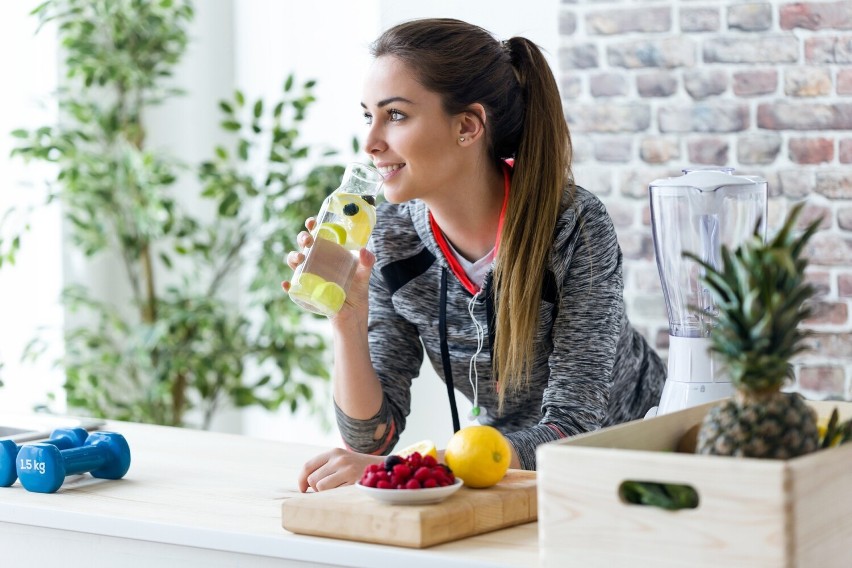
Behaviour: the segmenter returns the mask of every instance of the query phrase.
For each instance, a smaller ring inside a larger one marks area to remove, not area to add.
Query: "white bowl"
[[[442,487],[413,489],[381,489],[363,486],[360,481],[355,484],[360,490],[376,500],[395,505],[420,505],[437,503],[444,500],[461,488],[463,482],[461,478],[456,478],[454,484]]]

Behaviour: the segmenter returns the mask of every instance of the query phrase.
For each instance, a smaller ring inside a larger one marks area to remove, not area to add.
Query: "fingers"
[[[345,462],[346,454],[352,453],[339,448],[335,448],[308,460],[302,468],[302,470],[299,474],[299,490],[303,493],[310,488],[316,491],[320,491],[334,487],[342,484],[333,485],[334,481],[329,480],[328,477],[333,477],[339,468],[341,463]]]
[[[360,265],[368,272],[370,271],[375,263],[376,259],[375,255],[372,252],[365,248],[361,248],[359,255]]]
[[[310,476],[327,463],[331,452],[326,452],[307,461],[303,467],[299,474],[298,481],[299,490],[304,493],[309,487],[313,488],[314,487],[309,480]]]
[[[296,243],[300,247],[300,251],[290,251],[286,257],[286,262],[290,269],[294,270],[305,261],[305,254],[301,251],[306,249],[313,245],[314,240],[310,233],[316,225],[316,219],[311,217],[306,220],[305,225],[308,231],[302,231],[297,234]],[[284,281],[280,284],[285,292],[289,292],[291,285],[290,281]]]
[[[319,491],[336,487],[345,484],[345,474],[348,469],[347,463],[349,456],[354,453],[338,448],[336,448],[319,455],[306,462],[299,476],[298,482],[300,491],[306,492],[308,488]]]
[[[288,266],[294,270],[305,261],[305,254],[300,251],[291,251],[287,254],[286,261]],[[306,231],[301,231],[297,236],[296,241],[301,250],[308,248],[313,245],[313,239],[310,233]]]
[[[291,269],[295,269],[299,265],[305,261],[305,255],[301,251],[312,246],[314,241],[310,232],[315,224],[315,219],[309,218],[306,222],[307,231],[302,231],[297,234],[296,241],[297,245],[300,249],[300,251],[290,251],[287,256],[286,260],[288,265]]]
[[[336,448],[307,461],[299,475],[298,485],[301,492],[305,492],[310,488],[316,491],[321,491],[355,483],[360,477],[367,465],[383,458],[359,453]]]
[[[304,249],[312,246],[313,242],[313,238],[310,232],[306,231],[303,231],[297,234],[297,243],[300,248]]]
[[[301,264],[305,261],[305,256],[303,253],[296,251],[292,251],[288,253],[286,260],[289,267],[294,270]]]

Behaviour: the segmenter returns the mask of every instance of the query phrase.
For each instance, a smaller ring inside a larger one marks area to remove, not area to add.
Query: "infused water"
[[[314,243],[306,252],[306,259],[296,270],[292,279],[289,294],[291,299],[305,309],[328,316],[334,316],[343,305],[358,263],[360,249],[366,246],[376,222],[376,196],[380,188],[382,179],[378,171],[362,164],[350,164],[340,187],[325,200],[317,217],[317,222],[312,232]]]

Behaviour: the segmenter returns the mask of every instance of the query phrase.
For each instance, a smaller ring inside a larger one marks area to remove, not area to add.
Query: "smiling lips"
[[[377,166],[377,170],[378,169],[382,176],[386,177],[392,174],[405,166],[405,163],[400,164],[386,165],[381,166]]]

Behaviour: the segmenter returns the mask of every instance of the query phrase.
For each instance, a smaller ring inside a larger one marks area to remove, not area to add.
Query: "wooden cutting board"
[[[484,489],[472,489],[463,487],[441,503],[426,505],[392,505],[377,501],[352,485],[318,493],[309,493],[286,499],[282,505],[282,526],[294,533],[416,548],[422,548],[537,520],[536,473],[510,469],[505,478],[497,485]]]

